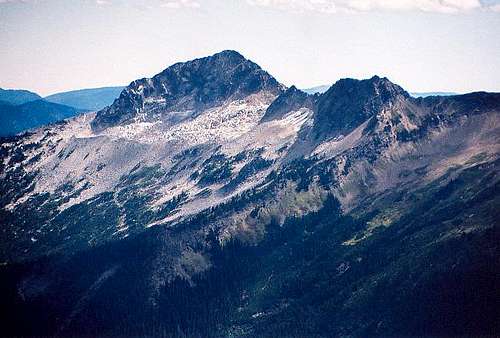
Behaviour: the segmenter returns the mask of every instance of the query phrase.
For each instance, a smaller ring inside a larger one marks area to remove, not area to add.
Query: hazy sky
[[[449,91],[464,92],[476,90],[500,91],[500,0],[212,0],[0,0],[0,88],[27,88],[43,95],[74,89],[127,84],[137,78],[152,76],[173,63],[212,54],[224,49],[235,49],[264,68],[284,84],[306,87],[332,83],[343,77],[365,78],[376,74],[387,77],[411,91]]]

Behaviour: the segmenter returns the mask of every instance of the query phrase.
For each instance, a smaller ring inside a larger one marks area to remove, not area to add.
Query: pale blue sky
[[[152,76],[173,63],[212,54],[224,49],[235,49],[264,68],[284,84],[308,87],[331,83],[343,77],[365,78],[376,74],[387,77],[410,91],[448,91],[465,92],[477,90],[500,91],[500,1],[460,0],[175,0],[0,0],[0,88],[27,88],[43,95],[72,89],[127,84],[137,78]]]

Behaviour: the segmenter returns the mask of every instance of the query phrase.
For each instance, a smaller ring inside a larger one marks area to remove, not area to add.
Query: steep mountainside
[[[15,105],[20,105],[29,102],[39,100],[42,98],[37,94],[26,90],[10,89],[4,89],[0,88],[0,101],[8,104]]]
[[[47,102],[43,100],[37,100],[18,105],[12,105],[4,102],[0,102],[0,136],[9,136],[33,128],[60,121],[66,118],[72,117],[82,112],[82,111],[75,108],[58,104]]]
[[[82,110],[91,111],[97,111],[102,109],[105,107],[110,105],[118,98],[124,87],[120,86],[115,87],[109,87],[85,89],[58,93],[45,97],[44,100],[51,102],[78,108]]]
[[[309,95],[293,87],[287,89],[258,66],[234,51],[224,51],[213,56],[173,65],[151,79],[137,80],[130,84],[110,107],[3,141],[0,150],[0,273],[4,335],[137,335],[206,337],[235,336],[344,336],[499,335],[497,302],[500,296],[499,158],[500,94],[479,92],[460,96],[415,98],[385,78],[339,81],[323,94]]]

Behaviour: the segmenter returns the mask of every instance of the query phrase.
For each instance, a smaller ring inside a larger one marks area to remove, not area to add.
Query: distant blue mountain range
[[[303,89],[301,90],[309,94],[313,94],[320,93],[320,94],[326,92],[330,87],[330,85],[320,85],[322,86],[317,86],[309,88]]]
[[[8,89],[0,89],[0,136],[10,136],[34,128],[59,121],[79,114],[83,112],[93,111],[97,111],[111,104],[120,94],[123,87],[107,87],[103,88],[98,88],[78,90],[54,94],[43,98],[39,95],[28,90]]]
[[[421,97],[438,96],[449,96],[458,95],[458,93],[452,92],[413,92],[409,94],[413,96],[414,97]]]
[[[10,104],[14,105],[18,105],[23,104],[28,102],[43,99],[37,94],[27,90],[5,89],[0,88],[0,101]]]
[[[76,115],[84,111],[71,107],[49,102],[48,102],[41,99],[29,102],[18,105],[13,105],[6,102],[0,102],[0,136],[10,136],[33,128],[52,123],[53,123]]]
[[[51,95],[44,98],[47,101],[74,107],[85,110],[92,111],[97,111],[107,106],[112,104],[115,99],[119,96],[124,87],[122,86],[118,86],[116,87],[109,87],[86,89],[64,92]]]

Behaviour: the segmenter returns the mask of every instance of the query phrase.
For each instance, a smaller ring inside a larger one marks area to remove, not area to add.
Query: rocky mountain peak
[[[162,113],[177,111],[191,111],[194,116],[198,112],[221,104],[229,100],[241,99],[249,95],[264,91],[277,96],[283,91],[283,86],[274,78],[255,63],[243,57],[240,53],[230,50],[226,50],[211,56],[174,64],[152,78],[141,79],[133,82],[123,91],[118,99],[110,106],[98,112],[92,126],[94,130],[101,130],[105,128],[127,122],[139,114]]]
[[[348,79],[341,79],[331,86],[330,89],[319,97],[315,125],[315,129],[318,136],[331,136],[348,132],[357,127],[357,126],[378,113],[385,107],[389,107],[395,104],[398,100],[402,100],[411,97],[406,91],[386,78],[375,76],[371,78],[363,80]]]

